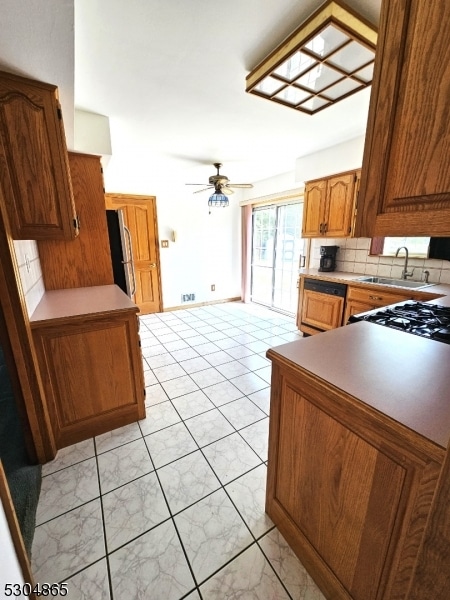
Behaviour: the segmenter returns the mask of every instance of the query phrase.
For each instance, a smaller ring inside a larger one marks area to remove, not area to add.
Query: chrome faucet
[[[404,249],[405,251],[405,256],[404,269],[403,267],[401,278],[405,280],[408,278],[406,277],[412,277],[414,270],[413,268],[411,272],[408,272],[408,261],[409,255],[408,250],[406,246],[404,246],[398,248],[395,255],[397,257],[400,251],[400,250]]]

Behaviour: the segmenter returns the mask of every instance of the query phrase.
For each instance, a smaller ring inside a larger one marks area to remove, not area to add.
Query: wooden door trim
[[[20,404],[19,411],[26,416],[34,447],[34,453],[39,463],[44,463],[54,458],[56,454],[56,448],[48,414],[46,403],[31,332],[28,313],[21,285],[16,257],[8,219],[6,213],[1,188],[0,191],[0,277],[4,284],[0,285],[0,304],[4,317],[6,333],[16,367],[21,394],[16,400]]]

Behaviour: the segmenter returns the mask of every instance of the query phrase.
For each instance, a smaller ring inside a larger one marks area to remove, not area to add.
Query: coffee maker
[[[335,270],[336,264],[336,255],[339,248],[338,246],[320,246],[320,265],[318,271],[325,272],[331,272]]]

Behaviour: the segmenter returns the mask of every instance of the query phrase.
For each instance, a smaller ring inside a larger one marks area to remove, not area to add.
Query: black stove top
[[[349,322],[367,321],[413,334],[450,344],[450,307],[444,307],[421,302],[409,302],[402,305],[389,307],[351,316]]]

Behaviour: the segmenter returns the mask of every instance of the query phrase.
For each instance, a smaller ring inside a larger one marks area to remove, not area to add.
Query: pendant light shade
[[[209,198],[208,202],[208,206],[211,207],[225,207],[229,206],[229,202],[228,197],[219,190],[216,190]]]

